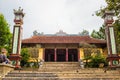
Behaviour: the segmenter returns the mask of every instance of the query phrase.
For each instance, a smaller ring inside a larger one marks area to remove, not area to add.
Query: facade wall
[[[78,50],[78,57],[79,59],[77,60],[82,59],[82,61],[85,57],[85,52],[84,52],[86,49],[89,50],[93,51],[91,54],[93,57],[95,53],[96,54],[97,49],[98,50],[100,54],[105,55],[106,55],[106,51],[104,49],[104,52],[102,48],[77,48],[79,49],[75,48]],[[45,52],[44,54],[45,50],[44,52],[45,48],[35,48],[37,49],[33,48],[29,48],[30,52],[29,50],[29,54],[35,55],[33,54],[39,55],[36,57],[37,56],[32,56],[30,60],[30,62],[35,62],[35,59],[41,60],[39,59],[44,59],[44,56]],[[35,51],[36,50],[38,51]],[[31,53],[31,51],[32,51],[32,52]]]
[[[38,61],[40,56],[39,53],[39,48],[32,47],[34,48],[31,47],[29,48],[28,49],[28,54],[30,54],[30,58],[29,62],[37,62]]]
[[[43,59],[44,51],[44,49],[43,48],[39,48],[39,55],[38,59],[41,60],[39,59]]]
[[[105,51],[104,53],[102,48],[79,48],[80,53],[79,51],[80,55],[80,59],[84,59],[85,57],[85,50],[89,50],[87,52],[87,54],[91,54],[89,55],[93,56],[97,54],[100,54],[104,56],[105,54],[106,56],[106,52]]]
[[[84,55],[83,48],[79,48],[80,53],[79,51],[80,55],[80,59],[84,59]]]
[[[108,56],[108,52],[106,47],[104,50],[103,48],[103,53],[106,58]]]

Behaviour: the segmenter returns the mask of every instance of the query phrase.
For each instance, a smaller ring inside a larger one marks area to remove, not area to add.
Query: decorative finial
[[[20,6],[18,10],[12,9],[14,10],[14,14],[22,14],[23,18],[25,14],[24,12],[23,14],[23,8],[22,10]]]

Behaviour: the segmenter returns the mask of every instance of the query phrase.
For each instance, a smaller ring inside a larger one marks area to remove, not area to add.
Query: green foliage
[[[89,59],[90,61],[92,57],[93,56],[89,55],[84,57],[85,63],[85,67],[89,67]]]
[[[94,31],[92,32],[91,35],[93,38],[101,39],[105,39],[105,26],[101,26],[103,27],[100,27],[99,31],[92,30]]]
[[[8,51],[9,52],[11,45],[12,34],[11,34],[8,23],[7,22],[2,14],[0,14],[0,48],[4,48],[3,47],[7,49]]]
[[[40,33],[36,30],[33,31],[33,36],[45,35],[44,34],[43,32]]]
[[[117,48],[117,50],[120,54],[120,21],[116,20],[114,25],[115,27],[114,28],[116,40]]]
[[[105,0],[107,4],[107,6],[103,8],[102,8],[98,11],[96,11],[96,15],[102,17],[106,9],[107,10],[111,10],[115,12],[115,15],[116,19],[113,25],[115,30],[115,34],[116,36],[115,35],[116,39],[117,48],[119,49],[117,49],[120,53],[120,0]],[[96,33],[95,30],[94,33]]]
[[[110,10],[114,10],[116,14],[116,16],[118,16],[120,7],[120,0],[106,0],[107,6],[106,8]]]
[[[106,65],[107,67],[107,63],[105,57],[104,58],[101,54],[97,54],[97,55],[91,57],[91,62],[90,60],[89,66],[94,68],[98,68],[101,63],[103,63],[105,67]]]
[[[84,30],[83,31],[79,33],[79,35],[84,36],[89,36],[89,31],[85,30]]]
[[[115,14],[118,18],[119,14],[120,10],[119,12],[120,6],[120,0],[105,0],[107,4],[107,6],[100,9],[101,10],[96,11],[96,15],[99,16],[103,17],[101,16],[104,14],[105,10],[114,10],[115,12]]]
[[[22,58],[21,61],[21,65],[22,67],[30,63],[27,61],[29,60],[30,56],[28,53],[28,49],[26,48],[22,48],[21,50],[21,54]]]
[[[93,53],[93,48],[97,48],[95,47],[97,46],[86,43],[81,43],[80,46],[81,47],[85,50],[83,50],[84,54],[85,67],[89,67],[89,64],[88,63],[91,58],[92,58],[91,54]]]

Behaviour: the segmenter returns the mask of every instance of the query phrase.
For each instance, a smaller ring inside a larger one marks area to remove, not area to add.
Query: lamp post
[[[118,63],[119,65],[119,58],[120,58],[117,53],[116,46],[115,36],[114,31],[113,25],[114,19],[113,20],[114,12],[112,11],[105,11],[104,15],[103,15],[105,27],[105,31],[107,43],[108,55],[108,57],[107,58],[109,67],[115,67]]]
[[[11,53],[9,58],[12,62],[12,63],[15,67],[15,69],[17,69],[21,68],[20,63],[21,56],[20,55],[21,48],[22,34],[22,30],[23,18],[24,16],[23,9],[20,8],[20,6],[18,10],[15,10],[14,8],[14,13],[15,17],[14,21],[15,25],[14,26],[13,33],[12,46],[12,53]]]

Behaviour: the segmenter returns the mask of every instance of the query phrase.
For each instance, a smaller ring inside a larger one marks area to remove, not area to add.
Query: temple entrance
[[[45,49],[45,61],[54,61],[54,49]]]
[[[78,61],[78,53],[77,49],[68,49],[68,61]]]
[[[74,62],[78,61],[78,50],[76,49],[45,49],[45,53],[44,58],[46,59],[43,59],[47,62],[57,62],[55,61],[60,62],[65,62],[69,61],[70,62]]]
[[[57,49],[57,61],[59,62],[66,61],[66,49]]]

